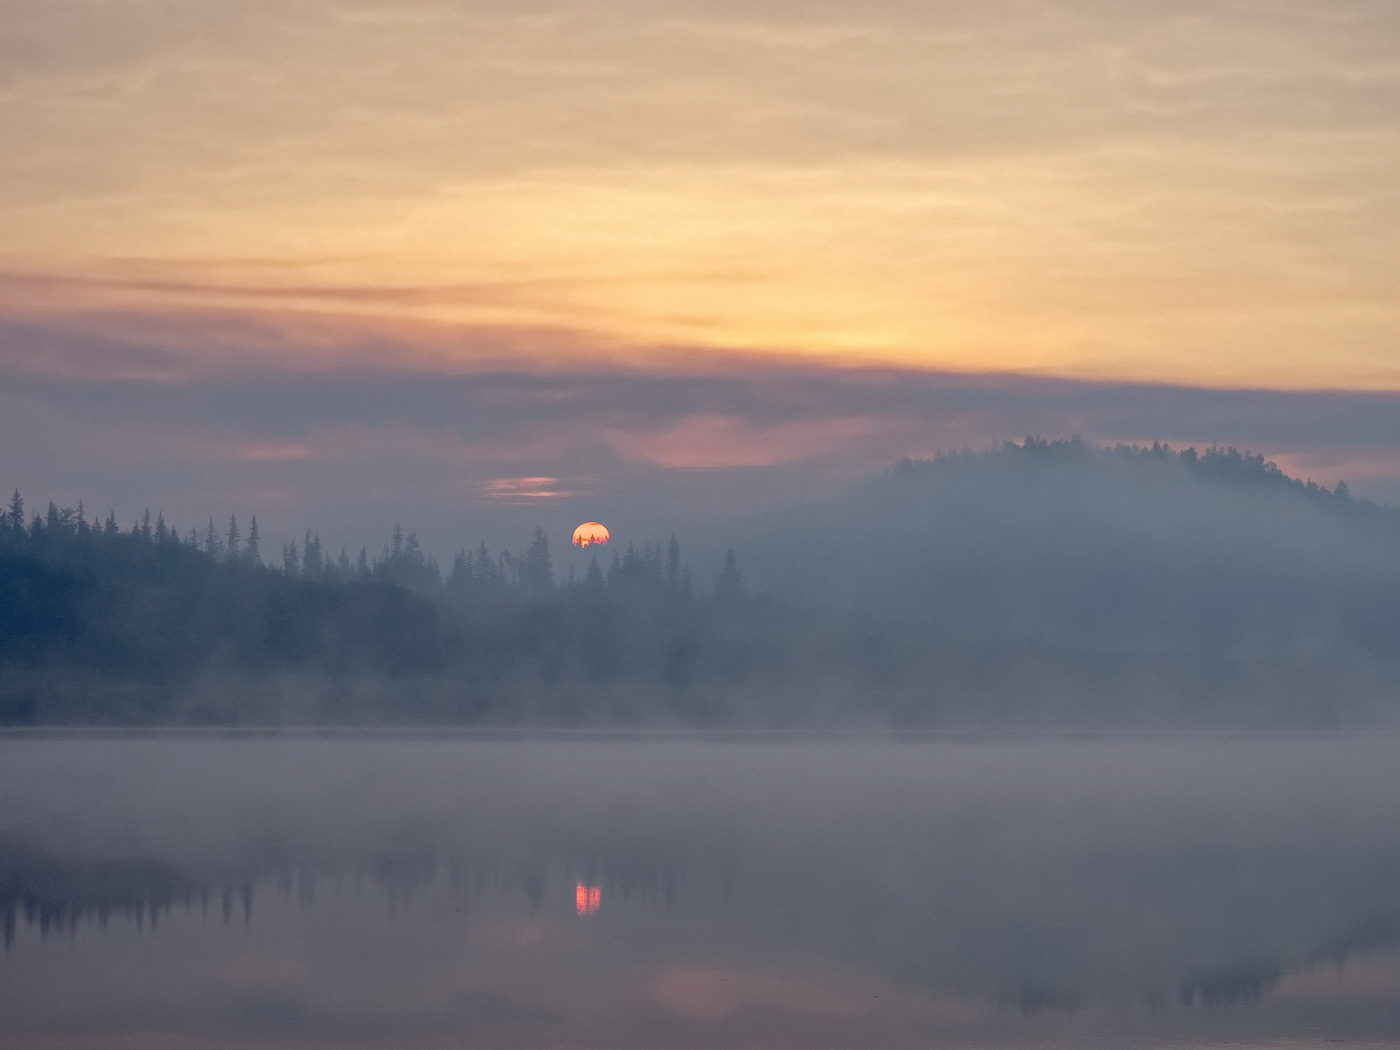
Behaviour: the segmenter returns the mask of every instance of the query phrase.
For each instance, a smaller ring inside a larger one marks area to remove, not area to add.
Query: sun
[[[576,547],[582,548],[594,545],[606,545],[610,538],[610,531],[601,523],[590,521],[579,525],[574,531],[572,537],[572,544]]]

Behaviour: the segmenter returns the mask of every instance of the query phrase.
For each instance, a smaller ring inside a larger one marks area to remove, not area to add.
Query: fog
[[[89,1023],[111,1032],[162,1002],[163,945],[177,945],[208,995],[228,994],[233,973],[213,966],[231,937],[281,981],[300,1019],[328,1009],[336,981],[369,981],[375,992],[356,1008],[369,1019],[448,980],[513,1005],[504,1018],[471,1009],[452,1023],[553,1033],[579,1021],[566,987],[581,981],[605,1000],[619,1045],[630,1045],[632,1016],[619,988],[680,981],[750,980],[752,996],[801,978],[842,997],[876,994],[914,1003],[959,1003],[965,1036],[997,1014],[1075,1016],[1155,1005],[1194,1025],[1202,1006],[1263,1001],[1319,967],[1359,966],[1400,939],[1394,884],[1400,873],[1400,781],[1392,737],[1316,736],[670,736],[9,739],[0,743],[0,908],[11,917],[5,1026],[39,1029],[61,1015],[70,988],[45,984],[47,955],[118,951],[145,925],[119,1010],[101,980],[86,1008]],[[1353,1037],[1400,1022],[1390,1006],[1351,1001],[1341,1013]],[[572,902],[576,883],[600,888],[597,934],[583,946]],[[704,1009],[685,999],[669,1016],[693,1024]]]
[[[817,640],[807,658],[826,667],[827,681],[888,694],[888,717],[970,719],[1068,720],[1082,724],[1129,721],[1328,724],[1394,719],[1400,676],[1400,513],[1289,478],[1262,457],[1225,450],[1179,454],[1163,448],[1098,449],[1076,442],[1028,441],[1025,445],[904,464],[836,499],[751,518],[734,529],[753,586],[810,611]]]
[[[692,549],[670,538],[563,555],[541,528],[508,550],[466,549],[436,559],[401,528],[381,554],[332,552],[311,532],[276,555],[256,543],[256,522],[183,532],[147,515],[129,530],[54,505],[28,523],[21,505],[0,516],[0,724],[60,724],[912,727],[1351,727],[1395,724],[1400,696],[1400,512],[1285,474],[1262,456],[1225,449],[1108,448],[1028,438],[1024,443],[903,463],[835,498],[719,525]]]

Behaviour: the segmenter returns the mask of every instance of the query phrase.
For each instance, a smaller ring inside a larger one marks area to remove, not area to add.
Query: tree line
[[[327,553],[315,532],[282,549],[279,564],[265,561],[256,516],[243,534],[237,520],[181,532],[149,512],[124,529],[114,519],[90,520],[84,507],[49,506],[26,519],[24,498],[16,491],[0,518],[0,722],[295,721],[571,721],[602,716],[632,718],[631,706],[685,711],[691,682],[725,676],[744,656],[732,624],[753,605],[732,551],[710,589],[698,588],[676,540],[631,546],[558,579],[547,535],[539,528],[521,551],[461,550],[445,574],[412,534],[397,526],[379,556]]]
[[[54,504],[29,517],[17,492],[0,516],[0,723],[829,724],[1120,724],[1339,725],[1400,715],[1400,512],[1285,473],[1262,455],[1227,448],[1173,450],[1164,444],[1110,446],[1033,438],[902,462],[834,499],[746,522],[742,541],[760,586],[752,589],[732,550],[714,579],[698,583],[675,538],[620,550],[561,573],[542,529],[515,550],[460,549],[445,568],[400,527],[378,553],[327,550],[313,530],[269,560],[257,520],[179,531],[147,513],[128,527]]]
[[[1339,480],[1333,490],[1310,479],[1293,478],[1263,454],[1230,446],[1211,445],[1202,451],[1192,447],[1177,450],[1162,441],[1149,444],[1121,443],[1102,447],[1078,437],[1052,440],[1028,435],[1021,445],[1007,440],[992,450],[974,451],[966,446],[922,459],[904,457],[895,465],[894,474],[908,476],[935,471],[959,464],[984,464],[991,460],[1011,460],[1034,467],[1050,464],[1077,464],[1111,460],[1139,469],[1179,469],[1197,478],[1246,488],[1299,495],[1324,508],[1400,525],[1400,510],[1353,497],[1345,480]]]

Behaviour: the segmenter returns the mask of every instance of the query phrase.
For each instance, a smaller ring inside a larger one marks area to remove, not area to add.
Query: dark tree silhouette
[[[633,543],[557,581],[547,534],[537,528],[521,550],[459,549],[446,577],[413,534],[396,525],[379,558],[327,555],[314,529],[283,547],[279,566],[262,564],[257,518],[242,538],[234,515],[221,538],[212,521],[182,538],[160,513],[120,530],[113,514],[90,526],[84,509],[49,503],[30,523],[17,490],[0,516],[0,722],[412,722],[751,721],[780,724],[825,719],[891,724],[1008,719],[1323,724],[1387,714],[1400,692],[1400,513],[1284,473],[1261,455],[1225,447],[1177,452],[1164,445],[1104,447],[1034,438],[978,454],[965,450],[902,463],[824,508],[804,508],[801,521],[822,520],[827,531],[776,530],[779,543],[749,562],[757,581],[780,579],[784,558],[803,587],[756,593],[729,549],[709,591],[696,587],[678,541]]]

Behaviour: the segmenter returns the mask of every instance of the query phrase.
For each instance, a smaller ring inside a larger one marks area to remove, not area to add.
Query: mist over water
[[[9,945],[0,963],[0,1034],[6,1046],[427,1046],[727,1047],[1196,1045],[1342,1038],[1388,1046],[1400,1038],[1400,773],[1393,736],[683,735],[656,736],[8,738],[0,741],[0,899]]]

